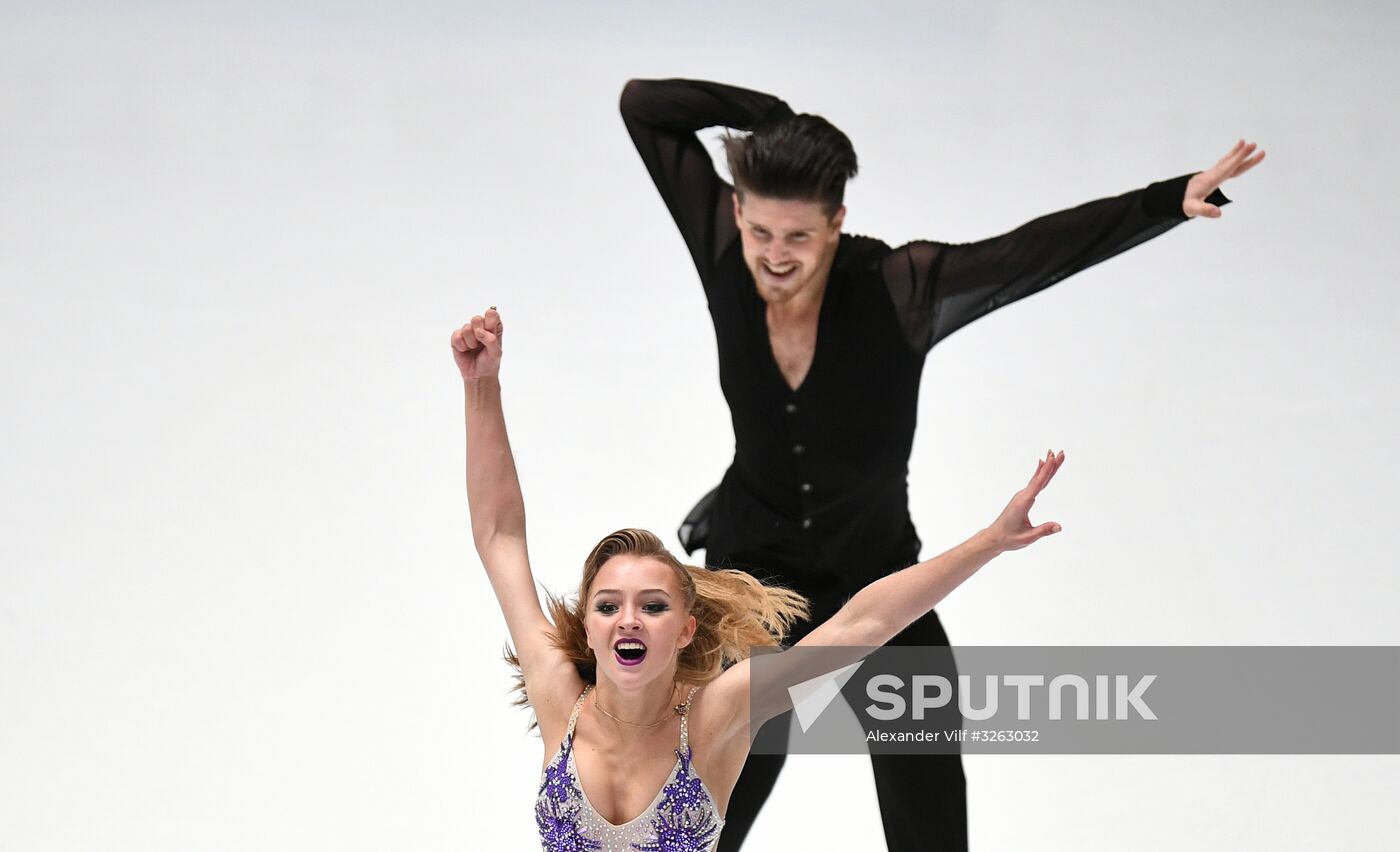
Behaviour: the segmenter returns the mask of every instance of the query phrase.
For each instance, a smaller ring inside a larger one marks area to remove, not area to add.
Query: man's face
[[[819,202],[776,199],[744,192],[742,202],[737,191],[734,197],[735,218],[740,232],[744,258],[754,278],[760,296],[769,304],[782,304],[817,283],[824,283],[835,255],[845,211],[843,206],[829,218]]]

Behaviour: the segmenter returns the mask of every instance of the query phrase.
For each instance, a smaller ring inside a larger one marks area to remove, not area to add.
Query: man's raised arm
[[[730,196],[732,189],[716,174],[711,159],[695,132],[715,125],[745,131],[765,122],[782,119],[793,114],[787,104],[772,95],[711,82],[678,79],[664,80],[633,80],[625,85],[620,98],[620,109],[625,125],[654,182],[682,234],[703,279],[719,252],[738,234],[732,220]]]
[[[925,351],[954,331],[996,309],[1044,289],[1065,278],[1168,231],[1195,215],[1217,218],[1228,200],[1219,190],[1220,183],[1242,174],[1263,158],[1262,152],[1254,156],[1255,145],[1240,142],[1211,169],[1161,182],[1111,198],[1106,198],[1037,218],[1003,235],[964,245],[919,241],[899,248],[885,260],[883,272],[910,346]]]

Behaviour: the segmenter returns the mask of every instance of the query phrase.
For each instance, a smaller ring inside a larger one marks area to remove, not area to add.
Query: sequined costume
[[[563,742],[543,772],[536,804],[536,819],[544,852],[714,852],[724,822],[708,789],[694,771],[688,737],[688,711],[696,689],[692,689],[685,703],[675,708],[680,718],[680,740],[675,768],[650,805],[637,817],[621,825],[614,825],[597,813],[584,792],[573,757],[573,736],[579,713],[592,686],[587,687],[579,697],[571,715]]]

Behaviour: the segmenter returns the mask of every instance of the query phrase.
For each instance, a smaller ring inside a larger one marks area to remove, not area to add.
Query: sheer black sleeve
[[[1170,230],[1187,219],[1181,207],[1190,174],[1111,198],[1099,199],[1068,210],[1040,217],[1006,234],[970,244],[948,244],[926,241],[912,242],[895,250],[884,260],[882,271],[910,346],[923,353],[957,329],[1005,305],[1042,290],[1067,277]],[[1218,190],[1207,200],[1219,206],[1230,202]]]
[[[625,125],[652,178],[684,238],[705,285],[709,287],[708,269],[737,234],[732,212],[732,188],[716,174],[711,159],[695,132],[714,125],[746,131],[764,122],[781,119],[793,113],[783,101],[771,95],[710,82],[687,80],[631,80],[624,86],[619,105]]]

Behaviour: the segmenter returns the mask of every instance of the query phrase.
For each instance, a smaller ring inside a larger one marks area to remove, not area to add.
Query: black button
[[[785,406],[786,413],[791,414],[796,412],[797,408],[796,404],[792,403],[787,403]]]
[[[792,452],[796,455],[801,455],[805,453],[806,447],[802,444],[798,443],[793,445]]]
[[[804,518],[802,521],[802,527],[804,530],[812,528],[813,521],[811,518]]]
[[[800,485],[800,490],[804,493],[810,493],[813,489],[812,483],[805,482]]]

